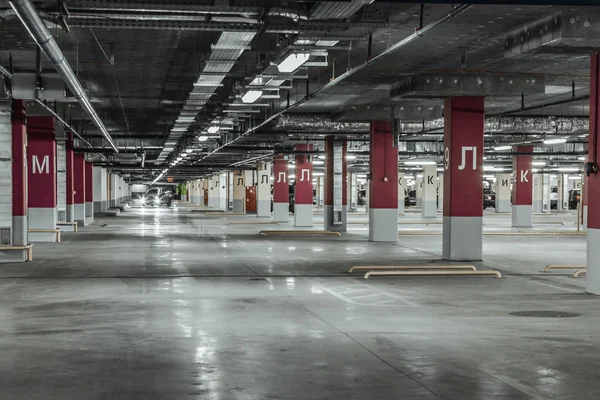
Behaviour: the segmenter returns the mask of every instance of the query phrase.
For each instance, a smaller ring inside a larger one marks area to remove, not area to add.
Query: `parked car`
[[[409,191],[408,192],[409,202],[409,206],[416,206],[416,190],[414,189]]]
[[[357,200],[357,205],[360,206],[365,206],[366,204],[366,190],[362,189],[358,191]]]
[[[409,207],[411,204],[410,205],[410,200],[409,193],[407,189],[405,189],[404,192],[404,205],[405,207]]]
[[[580,190],[570,190],[569,193],[569,209],[572,210],[577,209],[578,204],[580,200],[581,196]]]
[[[487,188],[486,187],[483,191],[483,209],[485,209],[488,207],[495,207],[495,194],[491,189]]]
[[[173,195],[173,191],[162,191],[158,188],[154,188],[147,191],[142,200],[142,206],[151,207],[157,207],[164,206],[169,207],[172,205]]]

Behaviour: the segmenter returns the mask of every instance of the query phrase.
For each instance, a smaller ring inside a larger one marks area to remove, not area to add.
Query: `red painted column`
[[[463,261],[470,260],[482,260],[482,227],[483,207],[482,202],[483,180],[484,110],[484,97],[453,97],[445,99],[444,112],[444,185],[443,258],[449,260]]]
[[[294,225],[301,227],[313,227],[313,173],[312,154],[297,154],[295,158],[295,190],[294,213]],[[312,152],[313,148],[313,144],[299,144],[294,147],[297,152]]]
[[[533,155],[516,155],[513,159],[513,169],[514,175],[513,180],[512,203],[512,227],[532,227],[533,187],[533,172],[532,167]],[[512,149],[518,153],[533,153],[533,146],[516,146]]]
[[[12,115],[11,119],[12,127],[12,213],[12,227],[13,231],[12,244],[16,246],[26,245],[28,243],[27,232],[27,192],[28,188],[27,179],[27,160],[26,153],[27,145],[26,112],[24,100],[12,100]]]
[[[67,218],[67,222],[75,222],[74,215],[74,203],[75,205],[74,196],[74,162],[73,139],[73,133],[67,133],[66,154],[66,190]]]
[[[587,213],[587,258],[586,291],[600,296],[600,184],[600,174],[596,173],[589,176],[584,186],[584,201],[587,201],[588,208]],[[600,123],[599,119],[600,113],[600,53],[595,53],[591,59],[590,96],[590,109],[588,151],[588,162],[592,162],[598,164],[600,153]]]
[[[274,156],[273,165],[273,218],[275,222],[289,222],[289,191],[288,168],[288,162],[283,155]]]
[[[94,213],[93,206],[94,208],[93,187],[93,163],[85,161],[85,172],[84,170],[85,177],[85,212],[86,218],[93,218]]]
[[[41,116],[28,117],[28,145],[27,150],[28,158],[28,230],[37,229],[52,230],[57,229],[57,209],[56,152],[55,127],[55,121],[53,117]],[[28,236],[30,242],[56,242],[56,234],[48,232],[30,232]]]
[[[398,217],[397,213],[398,201],[398,149],[394,141],[391,121],[372,121],[370,127],[370,163],[369,200],[369,241],[398,242]]]
[[[78,222],[80,226],[85,225],[86,216],[85,213],[85,159],[84,154],[75,153],[74,156],[73,170],[74,188],[74,216],[75,222]]]
[[[324,216],[325,230],[343,232],[347,231],[347,163],[346,159],[347,151],[347,142],[344,140],[336,140],[332,137],[328,137],[325,142],[325,164],[324,187]],[[335,179],[339,180],[337,186]]]
[[[581,209],[581,222],[582,228],[585,232],[587,230],[588,212],[588,187],[589,179],[586,174],[583,174],[583,178],[581,182],[582,183],[580,195]],[[589,162],[589,154],[585,156],[585,162]]]

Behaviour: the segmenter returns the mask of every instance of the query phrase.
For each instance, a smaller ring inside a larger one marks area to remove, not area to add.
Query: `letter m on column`
[[[32,165],[33,169],[32,173],[34,174],[39,173],[43,173],[48,174],[49,172],[49,156],[43,156],[41,164],[40,165],[39,157],[33,154],[32,159]]]

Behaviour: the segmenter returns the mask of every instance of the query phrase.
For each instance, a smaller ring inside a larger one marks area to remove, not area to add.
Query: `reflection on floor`
[[[205,214],[178,207],[171,209],[132,209],[119,217],[102,219],[76,233],[65,233],[61,244],[35,244],[35,262],[0,266],[1,334],[0,338],[2,399],[457,399],[593,399],[599,392],[597,349],[600,343],[600,299],[583,293],[584,281],[569,278],[566,271],[542,273],[548,263],[583,264],[585,260],[585,236],[534,237],[490,236],[484,237],[484,261],[475,265],[480,269],[495,268],[506,274],[504,279],[476,278],[380,278],[368,281],[345,272],[353,265],[426,263],[441,258],[441,236],[401,236],[398,244],[367,242],[366,215],[351,215],[348,233],[340,237],[261,237],[256,234],[263,229],[294,229],[287,227],[227,223],[257,221],[256,216]],[[535,230],[575,230],[573,213],[537,217],[533,220],[559,222]],[[510,215],[485,214],[486,229],[510,230]],[[573,318],[521,317],[510,314],[521,311],[555,311],[576,313]],[[440,225],[399,225],[399,229],[441,230]],[[420,222],[420,215],[408,213],[400,222]],[[322,224],[322,216],[315,214],[315,222]]]

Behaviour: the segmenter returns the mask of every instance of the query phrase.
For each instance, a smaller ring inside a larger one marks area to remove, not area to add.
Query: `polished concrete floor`
[[[583,293],[584,280],[570,278],[566,272],[542,273],[548,263],[584,264],[585,236],[484,236],[484,261],[476,264],[479,269],[495,268],[505,273],[505,278],[381,278],[368,281],[345,272],[353,265],[430,263],[441,258],[441,226],[422,224],[418,213],[402,217],[398,229],[434,233],[430,236],[400,235],[398,244],[367,242],[366,215],[352,215],[349,233],[338,237],[262,237],[257,234],[262,229],[294,229],[283,225],[238,224],[257,221],[257,217],[193,212],[184,206],[171,209],[133,209],[117,217],[100,219],[77,233],[65,233],[61,244],[35,244],[33,263],[0,265],[0,399],[361,399],[458,399],[551,399],[570,400],[597,399],[600,395],[600,299]],[[572,213],[538,217],[534,220],[558,222],[535,230],[574,231]],[[510,216],[485,214],[485,231],[510,231]],[[519,311],[546,311],[581,314],[572,318],[512,316]]]

